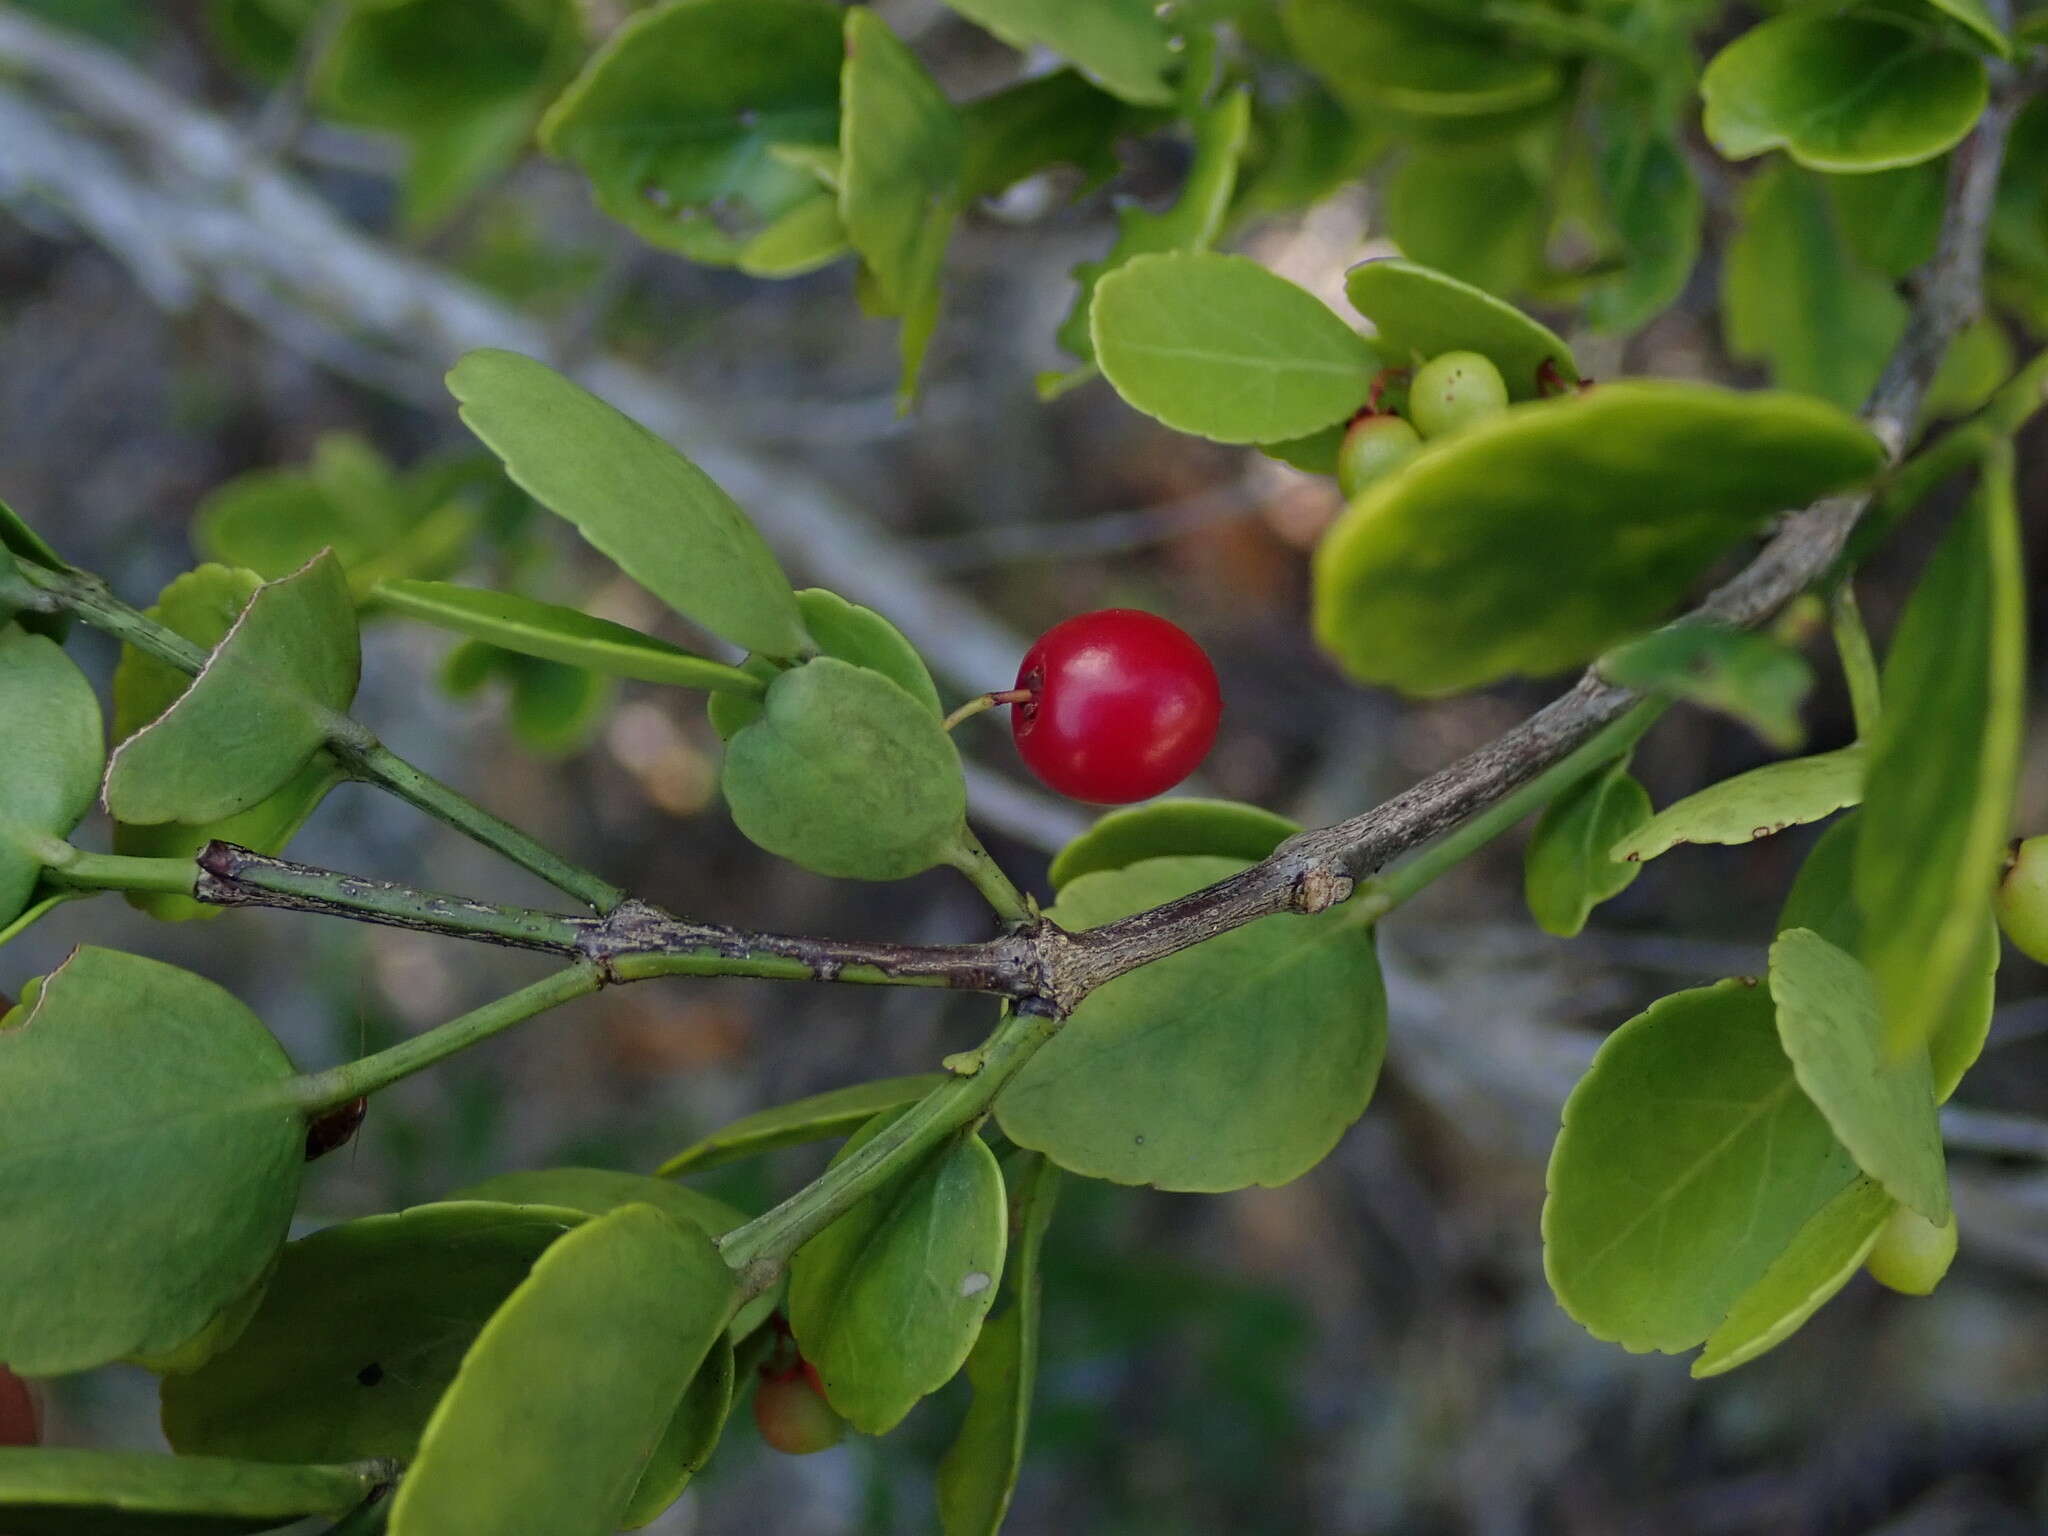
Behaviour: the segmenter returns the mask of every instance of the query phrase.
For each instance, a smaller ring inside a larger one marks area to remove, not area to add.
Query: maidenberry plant
[[[1085,801],[1140,801],[1180,782],[1214,738],[1222,693],[1202,648],[1162,617],[1110,610],[1056,624],[1013,685],[951,711],[918,650],[885,616],[824,588],[796,590],[745,510],[705,472],[592,389],[510,350],[471,351],[447,383],[463,420],[511,482],[739,659],[715,660],[576,609],[449,578],[502,516],[493,473],[455,462],[397,476],[362,443],[326,440],[311,463],[223,489],[198,526],[206,562],[152,600],[72,566],[54,520],[0,508],[0,944],[58,904],[120,891],[166,921],[266,906],[400,926],[552,956],[546,977],[390,1048],[331,1066],[289,1060],[261,1019],[201,976],[137,954],[80,947],[0,1024],[0,1439],[33,1438],[33,1404],[17,1381],[139,1361],[160,1375],[171,1457],[0,1449],[0,1525],[13,1532],[258,1530],[309,1515],[398,1536],[592,1533],[655,1518],[729,1434],[745,1391],[762,1435],[797,1452],[887,1431],[963,1369],[972,1389],[936,1505],[948,1533],[1000,1526],[1025,1452],[1040,1333],[1041,1256],[1062,1179],[1209,1192],[1282,1184],[1312,1169],[1367,1110],[1390,1022],[1374,927],[1452,866],[1528,817],[1526,892],[1534,920],[1565,935],[1681,842],[1742,844],[1833,818],[1786,893],[1766,972],[1679,991],[1619,1025],[1566,1104],[1540,1219],[1558,1303],[1593,1335],[1725,1372],[1785,1340],[1867,1263],[1888,1285],[1925,1291],[1958,1243],[1937,1112],[1984,1046],[1999,955],[1995,926],[2023,728],[2026,630],[2012,436],[2041,402],[2048,356],[2014,353],[2048,318],[2048,119],[2033,93],[2043,18],[1983,0],[1789,7],[1731,38],[1718,6],[1692,1],[1418,5],[1405,0],[954,0],[963,16],[1060,67],[957,103],[865,7],[820,0],[674,0],[632,12],[599,40],[571,0],[236,0],[214,8],[223,43],[250,71],[293,76],[316,109],[399,134],[408,148],[402,216],[423,232],[538,139],[599,207],[675,256],[767,278],[854,262],[865,301],[900,318],[907,403],[936,325],[954,226],[984,199],[1060,164],[1094,178],[1123,140],[1180,135],[1187,175],[1176,201],[1128,210],[1057,337],[1074,365],[1041,382],[1051,394],[1096,377],[1159,422],[1225,445],[1246,443],[1354,493],[1313,556],[1313,637],[1358,684],[1426,698],[1583,668],[1578,681],[1522,725],[1346,821],[1306,830],[1255,806],[1186,798],[1106,814],[1022,890],[989,857],[970,825],[957,736],[963,716],[1006,703],[1024,759],[1052,786]],[[927,1074],[853,1085],[746,1117],[648,1171],[576,1167],[513,1173],[286,1242],[305,1162],[345,1142],[381,1090],[568,1000],[659,976],[740,976],[841,986],[951,987],[988,999],[989,1032]],[[504,686],[524,737],[542,749],[575,739],[625,677],[704,694],[724,750],[724,806],[748,838],[820,877],[891,881],[949,866],[987,900],[989,922],[947,944],[848,942],[669,914],[583,868],[387,749],[355,712],[360,621],[421,622],[461,635],[448,682]],[[327,791],[347,779],[390,792],[561,893],[533,909],[313,867],[280,856]],[[1577,344],[1657,317],[1693,281],[1707,193],[1733,233],[1720,254],[1725,341],[1776,387],[1582,371]],[[1398,254],[1362,259],[1341,278],[1354,316],[1248,258],[1213,249],[1246,222],[1370,177]],[[1628,771],[1635,742],[1673,705],[1733,714],[1785,754],[1657,810]],[[1879,665],[1853,596],[1857,565],[1942,484],[1971,477]],[[1855,711],[1856,740],[1803,756],[1800,603],[1823,607]],[[692,1186],[700,1171],[799,1144],[843,1139],[819,1176],[779,1204],[743,1212]],[[2040,953],[2040,849],[2022,844],[2000,901],[2015,942]],[[110,717],[65,645],[78,623],[121,642]],[[97,798],[114,820],[112,849],[69,840]]]

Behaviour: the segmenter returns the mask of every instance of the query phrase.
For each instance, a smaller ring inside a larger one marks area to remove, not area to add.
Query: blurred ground
[[[2048,1530],[2048,1181],[2024,1158],[1958,1154],[1964,1254],[1938,1297],[1908,1302],[1860,1280],[1790,1344],[1730,1378],[1693,1384],[1680,1360],[1632,1357],[1588,1339],[1556,1309],[1542,1280],[1537,1216],[1556,1107],[1600,1035],[1660,994],[1761,966],[1771,918],[1811,834],[1793,833],[1748,848],[1674,851],[1568,945],[1537,934],[1520,908],[1519,835],[1503,841],[1386,925],[1396,1040],[1378,1102],[1324,1166],[1289,1188],[1202,1199],[1070,1184],[1050,1241],[1046,1359],[1031,1459],[1009,1529],[1038,1533],[1894,1533],[1935,1536]],[[732,425],[753,450],[827,480],[942,581],[1021,634],[1093,605],[1156,605],[1201,637],[1223,668],[1229,711],[1207,788],[1321,822],[1362,807],[1492,735],[1547,696],[1538,686],[1417,707],[1346,686],[1312,648],[1304,624],[1304,556],[1335,495],[1265,462],[1163,432],[1093,385],[1042,407],[1031,390],[1069,296],[1066,271],[1108,243],[1110,198],[975,218],[956,245],[924,409],[895,417],[891,329],[857,314],[845,269],[771,286],[645,252],[594,216],[566,174],[528,166],[423,252],[540,317],[558,343],[624,353]],[[357,431],[401,465],[464,440],[447,402],[369,387],[206,296],[167,314],[123,266],[56,213],[0,213],[0,492],[67,553],[140,601],[193,561],[186,526],[201,496],[244,470],[302,461],[322,431]],[[783,1098],[932,1063],[986,1029],[986,1005],[925,994],[676,981],[612,992],[544,1018],[378,1100],[358,1141],[311,1174],[306,1226],[423,1199],[497,1170],[570,1161],[644,1169],[719,1122]],[[949,874],[876,889],[829,882],[773,862],[739,838],[715,801],[715,740],[693,698],[629,683],[611,723],[568,758],[543,761],[510,740],[494,699],[456,704],[435,685],[444,639],[388,620],[372,631],[360,712],[395,746],[641,895],[692,916],[807,931],[937,940],[980,932],[978,901]],[[66,907],[0,956],[0,989],[11,993],[80,940],[129,945],[217,978],[251,1002],[308,1065],[359,1053],[509,988],[536,968],[518,955],[275,913],[164,928],[106,899]],[[961,1407],[957,1385],[917,1411],[900,1434],[798,1462],[762,1453],[741,1418],[699,1487],[656,1530],[807,1535],[929,1530],[929,1475]],[[293,849],[309,861],[516,901],[524,888],[476,850],[365,789],[338,791]],[[160,83],[246,126],[263,105],[195,46],[191,7],[43,2],[33,9],[103,22]],[[2048,975],[2012,956],[1992,1048],[1961,1093],[1966,1106],[2048,1118]],[[1768,755],[1737,727],[1681,710],[1638,753],[1639,771],[1660,803]],[[159,1445],[147,1377],[113,1370],[56,1386],[51,1423],[59,1443]],[[283,163],[373,236],[391,211],[378,149],[319,130]],[[1310,284],[1335,280],[1370,225],[1359,202],[1252,235],[1252,249]],[[1722,373],[1704,278],[1684,306],[1600,372]],[[961,89],[997,83],[1011,63],[928,5],[883,7]],[[1872,565],[1862,593],[1884,635],[1930,540],[1918,524]],[[714,1175],[710,1187],[746,1204],[786,1193],[822,1160],[799,1152]],[[590,552],[551,529],[556,588],[631,606]],[[2021,828],[2048,826],[2048,714],[2036,714]],[[998,858],[1042,894],[1047,838],[992,837]],[[1829,680],[1808,712],[1816,748],[1847,739],[1846,704]],[[1173,165],[1138,162],[1114,190],[1141,197],[1172,187]],[[970,753],[1013,774],[1004,731],[967,727]],[[104,681],[113,649],[91,636],[76,651]],[[2036,439],[2028,504],[2048,509]]]

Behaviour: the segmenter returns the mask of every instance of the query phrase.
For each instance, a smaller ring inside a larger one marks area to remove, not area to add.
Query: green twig
[[[1858,739],[1867,742],[1875,732],[1882,707],[1877,664],[1851,583],[1845,579],[1831,594],[1829,607],[1831,631],[1848,687]]]
[[[963,828],[961,839],[950,862],[967,877],[1004,922],[1014,924],[1028,922],[1035,915],[1031,902],[999,867],[973,832]]]
[[[305,1113],[317,1113],[384,1088],[498,1033],[512,1025],[571,1000],[597,991],[604,983],[598,966],[584,961],[384,1050],[321,1072],[302,1075],[293,1083],[291,1098]]]
[[[86,852],[63,843],[64,855],[44,858],[44,878],[51,886],[79,890],[119,890],[169,893],[192,897],[199,872],[190,859],[168,857],[148,858]]]
[[[1552,766],[1414,857],[1385,874],[1362,881],[1343,911],[1355,921],[1370,924],[1413,897],[1429,884],[1534,811],[1540,809],[1573,784],[1631,748],[1668,706],[1667,700],[1647,700],[1620,717]]]

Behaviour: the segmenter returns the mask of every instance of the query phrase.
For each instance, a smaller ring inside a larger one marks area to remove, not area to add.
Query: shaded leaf
[[[998,1123],[1012,1140],[1081,1175],[1172,1190],[1215,1191],[1286,1183],[1317,1164],[1364,1111],[1376,1083],[1385,1047],[1385,998],[1371,933],[1340,909],[1319,916],[1266,918],[1111,981],[1085,999],[1061,1031],[1026,1064],[995,1101]],[[1243,861],[1216,857],[1158,858],[1072,879],[1049,916],[1068,930],[1082,931],[1166,902],[1240,871]]]
[[[1511,400],[1531,400],[1542,394],[1545,365],[1550,364],[1562,384],[1576,383],[1580,375],[1568,346],[1553,332],[1519,310],[1479,288],[1416,262],[1385,257],[1361,263],[1346,272],[1347,299],[1373,323],[1381,342],[1395,351],[1399,364],[1406,365],[1412,355],[1425,360],[1446,351],[1471,350],[1486,356],[1501,369]]]
[[[806,641],[791,589],[775,558],[738,505],[694,464],[651,432],[554,370],[516,353],[486,349],[466,354],[447,377],[466,424],[504,463],[512,479],[543,505],[571,522],[601,552],[670,607],[735,643],[775,656],[794,656]],[[708,9],[716,0],[682,9]],[[765,9],[781,0],[759,0]]]
[[[1466,26],[1435,11],[1413,8],[1399,0],[1288,0],[1281,13],[1296,56],[1360,117],[1368,120],[1388,108],[1426,118],[1481,118],[1543,103],[1558,94],[1563,78],[1555,62],[1509,45],[1496,34]]]
[[[782,1148],[848,1135],[878,1115],[916,1102],[951,1077],[949,1073],[927,1073],[864,1082],[771,1107],[739,1119],[691,1145],[662,1164],[656,1175],[670,1177],[699,1172]]]
[[[54,570],[69,569],[47,542],[4,502],[0,500],[0,595],[4,595],[8,578],[6,563],[9,556]],[[28,611],[10,615],[5,602],[0,600],[0,627],[11,617],[28,631],[61,642],[70,630],[70,615]]]
[[[1302,830],[1298,823],[1260,808],[1232,801],[1189,797],[1158,800],[1108,812],[1068,844],[1054,859],[1047,877],[1056,890],[1087,874],[1116,870],[1149,858],[1183,855],[1210,855],[1255,862],[1268,856],[1288,837]]]
[[[1053,165],[1071,163],[1084,171],[1093,183],[1105,180],[1116,171],[1114,146],[1119,137],[1149,124],[1152,118],[1089,83],[1073,69],[1023,79],[1006,88],[960,106],[964,137],[962,196],[967,202],[994,196],[1024,178]]]
[[[1647,821],[1651,812],[1648,792],[1628,772],[1627,756],[1573,784],[1544,810],[1524,854],[1524,899],[1540,928],[1564,938],[1580,933],[1593,907],[1623,891],[1640,871],[1640,864],[1613,859],[1614,844]]]
[[[790,1265],[789,1314],[791,1326],[806,1359],[816,1367],[830,1405],[862,1432],[880,1434],[894,1427],[920,1399],[944,1384],[960,1369],[996,1296],[1008,1235],[1003,1180],[994,1158],[978,1136],[966,1134],[937,1149],[930,1157],[866,1197],[797,1251]],[[835,1162],[857,1150],[892,1117],[882,1117],[847,1142]]]
[[[389,1471],[379,1467],[287,1466],[126,1452],[0,1447],[0,1515],[10,1536],[218,1536],[271,1530],[308,1516],[340,1517],[365,1499]]]
[[[1633,690],[1686,700],[1722,712],[1750,726],[1767,743],[1782,751],[1796,749],[1805,737],[1798,713],[1813,682],[1812,668],[1795,650],[1768,635],[1711,624],[1683,624],[1668,627],[1606,654],[1599,663],[1602,675]]]
[[[1165,104],[1173,98],[1165,76],[1174,59],[1166,24],[1151,0],[1090,0],[1084,5],[1066,0],[947,0],[947,5],[1021,51],[1041,46],[1063,57],[1114,96],[1138,104]]]
[[[104,757],[99,703],[88,680],[53,639],[0,622],[0,757],[0,928],[9,924],[30,905],[43,864],[33,841],[65,838],[92,806]]]
[[[1421,148],[1409,153],[1384,193],[1386,231],[1407,257],[1489,291],[1511,292],[1530,287],[1541,271],[1550,215],[1542,189],[1513,146]]]
[[[291,1099],[292,1065],[256,1016],[215,984],[171,966],[103,948],[81,947],[0,1024],[0,1229],[0,1358],[26,1376],[63,1374],[131,1356],[167,1354],[182,1345],[259,1279],[283,1242],[303,1166],[304,1119]]]

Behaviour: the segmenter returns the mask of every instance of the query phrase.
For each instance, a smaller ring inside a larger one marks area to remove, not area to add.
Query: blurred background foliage
[[[1304,554],[1338,506],[1328,482],[1162,430],[1092,383],[1041,404],[1033,378],[1072,365],[1054,346],[1075,266],[1107,249],[1119,210],[1171,204],[1192,149],[1172,131],[1128,141],[1117,166],[1036,176],[962,221],[919,409],[898,415],[895,325],[859,312],[845,265],[776,283],[676,260],[600,216],[570,169],[508,150],[468,182],[424,194],[396,137],[309,111],[287,25],[324,25],[315,0],[17,0],[0,6],[0,98],[78,147],[65,185],[7,175],[26,139],[0,143],[0,490],[71,557],[141,600],[198,560],[227,554],[275,575],[333,542],[367,591],[379,574],[469,574],[702,644],[496,477],[436,384],[447,357],[392,358],[289,291],[150,269],[148,230],[118,242],[88,206],[152,178],[152,159],[23,53],[8,12],[57,23],[74,57],[125,64],[231,135],[234,154],[307,185],[357,232],[528,316],[561,356],[629,359],[759,461],[816,476],[880,527],[906,567],[1021,637],[1081,609],[1122,603],[1171,613],[1217,657],[1229,708],[1203,787],[1316,823],[1359,809],[1495,734],[1546,697],[1536,685],[1417,705],[1347,686],[1307,639]],[[1731,1377],[1694,1384],[1682,1360],[1631,1357],[1584,1337],[1544,1288],[1536,1219],[1557,1107],[1603,1032],[1662,993],[1762,966],[1772,916],[1814,829],[1735,849],[1683,849],[1658,862],[1570,945],[1541,935],[1520,908],[1519,837],[1490,849],[1387,926],[1394,1037],[1379,1102],[1326,1163],[1290,1187],[1201,1199],[1070,1182],[1048,1245],[1045,1360],[1031,1454],[1009,1529],[1025,1533],[2013,1533],[2048,1530],[2048,975],[2009,956],[1991,1046],[1952,1122],[1963,1259],[1937,1297],[1912,1302],[1860,1280],[1787,1346]],[[923,1070],[985,1029],[986,1004],[925,994],[678,980],[602,994],[380,1096],[355,1143],[313,1169],[300,1228],[423,1200],[504,1169],[582,1162],[643,1170],[738,1113],[875,1075]],[[397,748],[651,901],[697,917],[796,931],[940,941],[981,930],[974,894],[948,873],[874,889],[815,879],[748,846],[715,801],[716,739],[693,697],[502,655],[388,618],[369,626],[361,713]],[[86,937],[175,960],[235,989],[309,1066],[369,1051],[520,982],[538,964],[506,952],[262,911],[161,928],[107,900],[64,908],[0,956],[8,993]],[[931,1474],[965,1400],[957,1382],[890,1436],[799,1461],[762,1451],[743,1418],[661,1533],[925,1531]],[[1455,205],[1506,220],[1479,281],[1526,277],[1521,205],[1463,182],[1448,150],[1241,228],[1236,246],[1323,294],[1405,222],[1412,246],[1471,243],[1437,216]],[[1723,326],[1718,278],[1730,262],[1782,272],[1785,254],[1729,246],[1736,208],[1811,190],[1788,166],[1738,181],[1695,141],[1685,146],[1708,197],[1706,256],[1673,306],[1633,338],[1576,337],[1587,370],[1756,380],[1772,319]],[[308,860],[445,889],[544,902],[468,845],[390,801],[344,786],[293,845]],[[962,731],[998,858],[1032,889],[1078,816],[1020,790],[1005,732],[983,721]],[[1773,754],[1737,725],[1681,709],[1644,742],[1635,764],[1659,804]],[[931,0],[878,6],[956,100],[1036,68]],[[150,1378],[113,1369],[59,1384],[50,1403],[54,1444],[158,1446]],[[1874,629],[1887,632],[1940,523],[1937,508],[1876,557],[1861,587]],[[709,1189],[756,1210],[816,1171],[823,1148],[718,1169]],[[2048,711],[2035,711],[2020,830],[2048,825]],[[1826,680],[1805,711],[1813,748],[1849,740],[1847,700]],[[783,547],[800,578],[834,585],[831,554]],[[2027,505],[2044,506],[2039,434],[2023,446]],[[2000,321],[1979,351],[2039,344]],[[588,0],[590,23],[615,27],[632,5]],[[104,678],[111,648],[86,635],[76,643]]]

